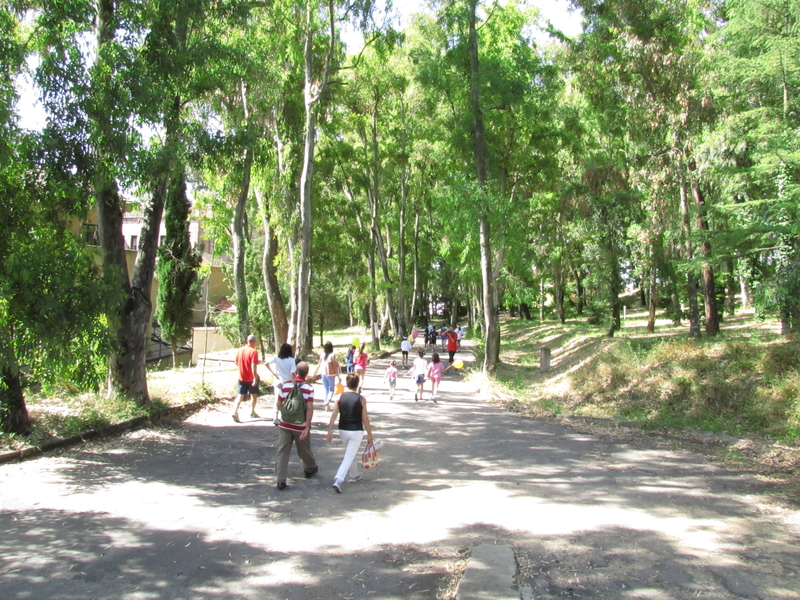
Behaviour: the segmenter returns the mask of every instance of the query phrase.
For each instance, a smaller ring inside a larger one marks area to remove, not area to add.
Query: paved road
[[[523,598],[773,599],[800,598],[800,520],[797,513],[765,511],[762,500],[770,489],[751,476],[733,472],[686,451],[612,443],[549,423],[519,418],[484,404],[470,386],[454,376],[442,383],[440,404],[414,402],[411,379],[402,380],[397,398],[391,403],[382,389],[384,362],[374,361],[365,388],[377,438],[385,440],[379,467],[338,495],[329,487],[340,458],[340,446],[322,440],[327,414],[318,410],[313,441],[321,475],[305,480],[296,454],[292,457],[288,489],[275,490],[274,459],[277,431],[267,419],[233,424],[228,403],[209,408],[176,425],[142,431],[27,462],[0,466],[0,598],[5,599],[325,599],[431,599],[448,596],[452,570],[463,564],[463,554],[480,543],[513,545]]]

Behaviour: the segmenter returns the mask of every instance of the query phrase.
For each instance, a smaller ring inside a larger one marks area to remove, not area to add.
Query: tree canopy
[[[586,317],[612,336],[621,326],[621,298],[627,288],[637,290],[650,315],[651,332],[662,314],[694,336],[717,334],[720,321],[742,305],[780,318],[786,334],[800,328],[799,110],[798,0],[577,0],[584,32],[572,38],[544,27],[532,3],[441,0],[399,32],[390,6],[330,0],[142,2],[102,1],[4,3],[0,12],[0,186],[0,329],[0,417],[4,429],[23,430],[25,382],[47,376],[41,366],[56,352],[70,376],[146,404],[145,344],[154,314],[175,345],[188,336],[200,262],[185,233],[188,218],[199,218],[217,256],[230,257],[239,338],[255,331],[272,348],[288,341],[302,354],[311,348],[315,327],[358,322],[369,327],[373,346],[430,324],[459,323],[478,328],[488,374],[500,359],[496,316],[502,309],[526,318]],[[30,68],[48,118],[42,132],[21,131],[16,124],[16,80]],[[129,273],[121,229],[127,196],[135,196],[144,223],[135,266]],[[85,222],[94,206],[101,250],[94,258],[73,224]],[[156,312],[148,300],[157,268],[161,289]],[[161,248],[158,232],[166,208],[167,241]],[[357,49],[346,46],[356,31],[364,43]]]

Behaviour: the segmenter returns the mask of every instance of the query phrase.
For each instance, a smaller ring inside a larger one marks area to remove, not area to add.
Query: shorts
[[[388,381],[390,388],[395,388],[396,386],[396,379],[389,379]]]
[[[254,382],[248,382],[238,381],[238,394],[242,395],[253,394],[259,395],[260,393],[258,385],[254,385]]]
[[[419,384],[423,384],[425,380],[425,375],[420,374],[422,375],[416,375],[416,383]]]
[[[401,351],[404,358],[408,357],[409,354],[408,351]]]

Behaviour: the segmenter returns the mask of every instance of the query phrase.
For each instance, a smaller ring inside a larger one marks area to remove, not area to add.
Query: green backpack
[[[280,408],[281,420],[286,423],[304,423],[306,419],[306,404],[301,387],[302,383],[294,383],[293,389],[290,392]]]

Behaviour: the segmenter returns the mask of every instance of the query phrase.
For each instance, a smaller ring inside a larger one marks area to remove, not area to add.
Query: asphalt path
[[[287,490],[276,490],[274,464],[277,435],[266,400],[258,408],[263,418],[232,422],[230,402],[211,406],[179,423],[151,428],[20,463],[0,465],[0,595],[2,599],[356,599],[428,599],[453,597],[455,577],[472,548],[493,543],[513,547],[521,598],[775,599],[800,598],[800,517],[797,512],[773,509],[768,500],[770,486],[750,475],[726,469],[690,451],[639,443],[622,444],[573,431],[553,423],[521,418],[489,405],[457,372],[445,375],[438,404],[414,401],[411,378],[400,379],[395,399],[390,401],[382,380],[388,360],[371,364],[364,390],[377,439],[384,441],[378,466],[338,494],[330,487],[341,456],[341,445],[323,441],[329,415],[316,404],[312,445],[320,467],[319,475],[305,480],[299,459],[293,452]]]

